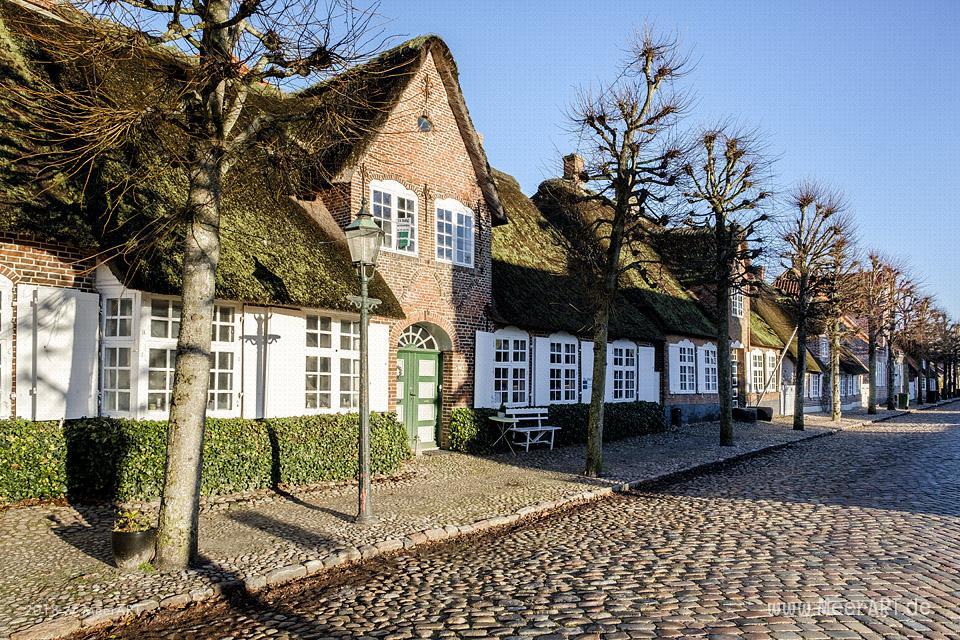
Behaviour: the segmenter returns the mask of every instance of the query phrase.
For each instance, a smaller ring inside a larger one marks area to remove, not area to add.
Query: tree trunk
[[[797,350],[797,360],[795,370],[795,403],[793,425],[794,430],[804,430],[804,392],[806,368],[807,336],[806,319],[807,313],[806,294],[806,276],[801,274],[800,285],[798,311]]]
[[[729,328],[729,304],[730,300],[729,285],[729,278],[718,287],[717,312],[717,345],[718,387],[720,411],[720,446],[734,446],[734,435],[732,413],[732,406],[731,355]]]
[[[593,379],[588,423],[587,446],[584,474],[589,477],[596,477],[602,472],[603,464],[603,454],[602,450],[603,436],[604,412],[609,317],[611,301],[606,299],[600,301],[595,318],[594,345]]]
[[[876,373],[877,361],[877,337],[875,331],[869,331],[868,337],[868,414],[877,414],[877,377]]]
[[[216,273],[220,250],[219,227],[220,218],[222,154],[218,147],[204,149],[198,158],[196,170],[191,174],[189,201],[192,218],[184,239],[182,298],[182,313],[167,434],[167,454],[158,533],[156,563],[162,570],[183,570],[197,555],[199,498],[205,418],[209,382],[211,337]]]
[[[835,422],[840,422],[842,415],[842,402],[840,390],[840,332],[841,322],[838,317],[833,322],[830,338],[830,376],[831,398],[831,420]]]
[[[887,401],[887,410],[896,410],[896,396],[894,388],[895,370],[896,363],[893,349],[892,340],[888,338],[887,351],[887,360],[886,385],[888,394]]]

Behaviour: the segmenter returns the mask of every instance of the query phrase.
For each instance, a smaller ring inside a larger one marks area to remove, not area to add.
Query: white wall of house
[[[17,290],[17,412],[20,417],[45,420],[101,415],[162,420],[168,415],[180,311],[178,299],[126,288],[103,266],[97,272],[98,295],[70,289],[21,285]],[[217,300],[213,328],[211,387],[207,414],[213,417],[274,417],[356,411],[359,386],[358,316],[321,310],[255,306]],[[388,405],[389,326],[373,322],[370,327],[371,409],[384,412]],[[10,334],[9,289],[0,282],[0,361],[9,376],[11,358],[3,350]],[[8,383],[0,377],[0,388],[9,389]]]
[[[569,333],[559,332],[546,336],[538,336],[516,327],[505,327],[492,332],[477,331],[476,339],[474,406],[480,408],[497,408],[501,406],[544,406],[552,404],[589,403],[592,392],[594,354],[592,342],[581,340]],[[655,370],[655,347],[626,340],[614,340],[607,345],[606,402],[660,401],[660,373]]]

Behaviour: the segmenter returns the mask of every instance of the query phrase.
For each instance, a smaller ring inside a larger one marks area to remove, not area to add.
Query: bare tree
[[[648,233],[651,226],[660,226],[665,222],[661,208],[676,180],[675,169],[680,152],[672,143],[671,134],[684,105],[683,98],[672,91],[675,81],[685,73],[687,64],[675,39],[658,37],[648,28],[631,42],[626,60],[615,81],[594,92],[582,91],[569,117],[580,140],[585,162],[582,177],[586,187],[578,196],[581,201],[601,202],[607,214],[591,221],[591,229],[598,234],[603,251],[601,271],[593,323],[594,345],[593,383],[590,407],[585,475],[596,476],[603,469],[602,438],[604,411],[606,357],[611,307],[622,276],[631,269],[642,269],[641,263],[631,259],[630,245],[638,242]]]
[[[864,270],[859,274],[856,301],[856,317],[864,327],[867,337],[868,361],[868,413],[877,414],[877,350],[889,324],[889,316],[893,311],[894,299],[890,296],[891,282],[896,280],[898,269],[876,252],[872,252],[868,257]]]
[[[887,405],[888,410],[896,409],[896,396],[894,392],[896,360],[894,352],[894,346],[899,344],[907,327],[907,321],[911,312],[911,307],[915,297],[916,285],[909,277],[905,268],[897,271],[896,275],[888,280],[889,291],[887,295],[892,304],[888,316],[885,332],[888,343],[887,362],[887,386],[889,391]],[[901,388],[896,389],[896,393],[902,393],[904,379],[901,377]]]
[[[769,217],[760,207],[771,196],[764,188],[767,163],[761,156],[758,143],[753,136],[720,128],[700,131],[691,150],[691,156],[682,169],[689,183],[683,194],[687,203],[694,206],[686,221],[689,226],[709,231],[712,239],[708,252],[711,256],[707,283],[713,290],[717,323],[718,371],[720,410],[720,445],[731,447],[734,443],[732,411],[731,348],[729,315],[731,295],[737,291],[748,296],[752,291],[753,276],[746,267],[759,255],[759,250],[750,248]]]
[[[840,194],[813,183],[803,183],[794,190],[791,197],[793,212],[781,225],[784,247],[781,257],[785,269],[784,277],[796,282],[796,294],[793,300],[797,319],[797,352],[795,398],[793,429],[804,430],[804,382],[806,370],[807,344],[808,331],[817,314],[817,304],[821,302],[829,279],[831,256],[831,251],[837,242],[848,235],[849,222],[843,214],[844,205]]]
[[[841,419],[840,352],[844,329],[843,317],[852,309],[857,287],[855,275],[859,268],[849,230],[845,234],[836,238],[829,250],[829,257],[826,263],[823,280],[822,309],[829,346],[831,418],[835,423]]]
[[[307,105],[298,110],[264,106],[270,96],[281,102],[280,88],[294,82],[322,79],[345,69],[375,47],[375,6],[363,11],[347,0],[329,0],[320,4],[304,0],[174,0],[168,3],[149,0],[116,0],[89,3],[76,0],[77,9],[58,10],[65,25],[48,41],[61,57],[107,64],[115,60],[154,61],[141,67],[157,75],[137,88],[139,103],[124,104],[104,92],[102,75],[89,72],[83,86],[34,86],[26,108],[37,108],[46,143],[53,139],[64,153],[56,162],[77,174],[92,167],[103,155],[132,148],[141,156],[153,156],[152,163],[181,169],[187,193],[173,217],[155,223],[143,236],[179,228],[182,232],[182,313],[167,434],[167,452],[155,562],[162,570],[183,570],[197,554],[199,490],[209,379],[215,284],[221,245],[220,221],[225,187],[234,177],[233,167],[253,154],[294,148],[307,157],[318,153],[331,130],[304,124],[318,116]]]

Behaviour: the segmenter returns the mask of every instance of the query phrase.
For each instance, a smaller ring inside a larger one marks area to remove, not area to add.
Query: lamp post
[[[369,524],[377,520],[372,512],[370,497],[371,489],[369,403],[368,330],[369,312],[382,302],[368,296],[368,284],[374,275],[377,258],[382,244],[384,233],[368,211],[365,197],[356,218],[344,229],[352,261],[359,274],[361,296],[350,296],[350,302],[360,310],[360,364],[359,415],[360,427],[359,452],[358,509],[356,524]]]

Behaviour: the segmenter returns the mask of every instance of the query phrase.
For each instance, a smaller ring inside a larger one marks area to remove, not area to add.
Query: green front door
[[[398,370],[397,393],[397,409],[398,419],[405,424],[411,445],[416,445],[419,438],[419,448],[431,448],[436,446],[439,414],[440,362],[440,353],[431,351],[399,350],[397,357]]]

